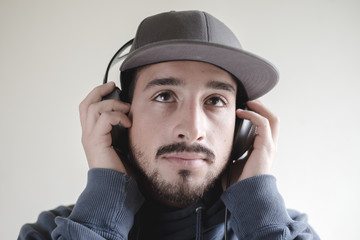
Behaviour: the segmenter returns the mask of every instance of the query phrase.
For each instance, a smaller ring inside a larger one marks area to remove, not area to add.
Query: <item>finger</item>
[[[100,102],[103,96],[105,96],[115,89],[115,85],[113,82],[111,82],[95,87],[80,104],[79,107],[81,125],[84,126],[85,124],[88,109],[90,105],[96,102]]]
[[[276,143],[278,141],[280,129],[280,121],[278,117],[271,111],[259,100],[253,100],[255,101],[251,101],[247,102],[247,104],[251,110],[252,110],[264,117],[268,120],[271,130],[271,134],[274,142]]]
[[[257,135],[255,141],[261,139],[263,143],[269,142],[265,140],[271,139],[272,131],[271,133],[271,128],[268,120],[260,114],[253,111],[238,109],[237,109],[236,113],[239,118],[244,119],[251,121],[251,123],[257,127],[256,131]]]
[[[104,112],[99,117],[93,130],[93,134],[97,136],[103,136],[109,134],[113,126],[120,124],[122,126],[126,128],[132,127],[131,126],[131,122],[129,118],[126,114],[119,112]]]
[[[130,104],[126,103],[116,100],[110,99],[112,100],[105,100],[100,102],[94,103],[90,105],[87,112],[86,123],[86,128],[89,129],[93,129],[98,119],[101,115],[102,114],[106,112],[120,112],[125,114],[129,112],[130,110]]]

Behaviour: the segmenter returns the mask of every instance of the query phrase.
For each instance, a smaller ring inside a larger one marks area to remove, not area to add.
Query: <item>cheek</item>
[[[146,151],[148,154],[157,150],[153,148],[159,147],[161,143],[161,140],[165,138],[165,135],[167,126],[164,122],[163,118],[159,117],[159,115],[148,109],[142,109],[137,111],[133,111],[131,115],[132,119],[132,126],[129,131],[131,142],[136,144],[142,151]]]
[[[230,120],[232,115],[230,115],[230,117],[222,119],[218,121],[212,126],[211,127],[212,144],[211,144],[218,153],[221,159],[230,157],[229,156],[232,148],[234,135],[235,125],[235,117],[233,117],[233,120]]]

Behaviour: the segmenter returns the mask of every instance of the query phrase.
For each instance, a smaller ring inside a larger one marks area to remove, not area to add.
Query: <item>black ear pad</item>
[[[128,140],[128,129],[123,127],[119,124],[114,126],[111,131],[112,143],[113,147],[122,159],[128,159],[128,149],[129,145]],[[104,84],[108,82],[109,71],[112,67],[114,70],[116,65],[129,54],[124,54],[124,50],[125,52],[132,45],[133,39],[131,39],[118,50],[114,55],[110,61],[107,67],[103,81]],[[127,96],[124,96],[126,91],[121,91],[118,87],[114,87],[116,88],[110,93],[102,98],[102,100],[113,99],[125,102],[129,102]],[[119,79],[121,80],[121,75]]]
[[[128,129],[123,127],[119,124],[114,126],[113,127],[111,131],[112,143],[113,147],[119,155],[120,157],[128,155],[126,149],[128,149],[128,141],[127,137],[128,133]],[[109,94],[105,96],[104,96],[102,100],[113,99],[118,100],[122,100],[122,92],[118,87],[114,87],[116,88]]]
[[[243,160],[247,160],[247,159],[250,155],[253,148],[253,144],[256,136],[256,126],[254,126],[251,122],[251,121],[244,119],[240,119],[236,117],[235,129],[234,136],[233,146],[231,158],[232,161]],[[238,107],[245,110],[249,110],[246,104],[238,104]]]
[[[249,120],[243,119],[237,119],[236,122],[236,126],[234,138],[232,154],[232,159],[230,159],[234,161],[239,160],[245,160],[249,157],[253,147],[253,143],[256,135],[256,128]]]
[[[121,98],[121,91],[118,87],[114,87],[116,88],[110,93],[102,98],[102,100],[112,99],[119,100],[120,102]]]
[[[102,100],[113,99],[118,100],[124,102],[129,102],[128,100],[128,96],[125,95],[123,91],[121,91],[118,87],[114,87],[116,88],[110,93],[102,98]]]

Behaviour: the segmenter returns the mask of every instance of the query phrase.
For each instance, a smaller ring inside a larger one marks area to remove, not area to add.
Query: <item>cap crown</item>
[[[176,12],[172,11],[172,12],[163,13],[146,18],[140,25],[137,31],[131,51],[133,51],[149,44],[163,42],[161,41],[182,40],[199,41],[203,42],[214,43],[241,49],[241,46],[238,40],[231,30],[224,24],[212,16],[210,14],[198,11],[192,11]]]
[[[185,60],[206,62],[214,65],[232,74],[238,81],[238,86],[244,89],[246,95],[245,100],[253,100],[263,95],[272,89],[278,81],[278,73],[275,67],[266,60],[242,49],[241,45],[232,31],[223,23],[211,15],[207,13],[199,11],[189,11],[173,12],[175,11],[157,14],[144,19],[139,26],[130,51],[120,68],[121,72],[122,71],[160,62]]]

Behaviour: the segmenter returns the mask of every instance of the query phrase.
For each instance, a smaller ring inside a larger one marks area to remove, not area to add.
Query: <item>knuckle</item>
[[[78,107],[80,114],[84,113],[84,112],[86,108],[84,100],[81,102],[80,103]]]
[[[84,135],[81,137],[81,142],[84,148],[86,148],[89,144],[89,137]]]
[[[110,108],[108,109],[111,109],[113,112],[115,108],[116,110],[117,102],[117,101],[113,99],[109,99],[111,100],[108,100]]]
[[[269,120],[266,118],[262,118],[260,122],[260,127],[267,128],[268,128],[270,124],[269,125]]]
[[[128,105],[121,101],[113,99],[109,100],[108,100],[110,104],[111,110],[114,111],[120,110],[121,111],[128,111],[126,110],[130,107]]]
[[[81,138],[81,141],[82,145],[86,145],[86,139],[83,135]]]
[[[111,116],[110,112],[103,112],[102,114],[101,112],[100,118],[103,119],[109,119]]]
[[[270,120],[273,124],[279,124],[280,123],[280,119],[279,116],[275,115],[273,115]]]
[[[95,104],[92,104],[88,106],[88,112],[91,114],[93,114],[97,112],[97,108]]]
[[[104,112],[102,113],[101,113],[98,119],[98,122],[102,125],[106,125],[111,124],[111,125],[115,122],[113,114],[110,112]]]

